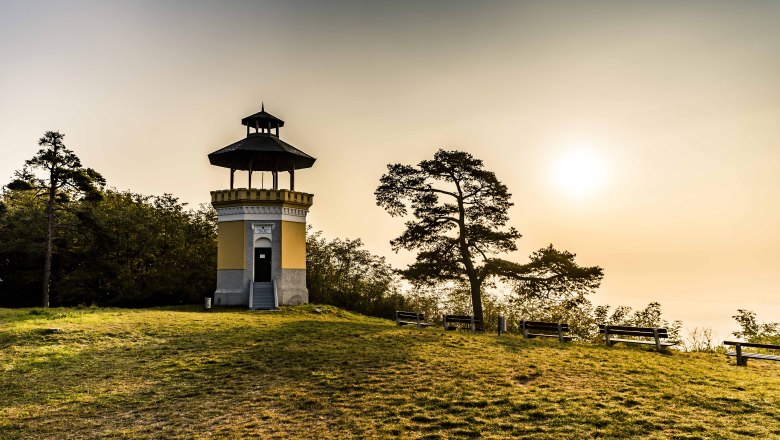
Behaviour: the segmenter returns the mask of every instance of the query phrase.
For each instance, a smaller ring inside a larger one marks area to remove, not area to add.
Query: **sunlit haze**
[[[686,327],[713,327],[722,338],[735,328],[731,317],[739,307],[757,311],[759,320],[780,321],[780,233],[780,171],[780,3],[759,1],[660,2],[612,1],[475,2],[471,1],[380,2],[361,1],[227,2],[91,1],[49,2],[0,0],[0,182],[5,183],[38,148],[36,141],[47,130],[59,130],[85,164],[101,172],[111,186],[147,194],[171,193],[194,206],[209,201],[209,191],[228,187],[229,171],[209,165],[206,155],[245,136],[240,119],[257,111],[263,100],[267,111],[286,121],[280,137],[318,159],[313,168],[296,173],[296,189],[315,194],[309,222],[328,237],[361,238],[372,252],[386,256],[395,267],[411,262],[411,253],[393,254],[388,242],[402,231],[403,223],[376,206],[373,193],[388,163],[417,164],[441,148],[464,149],[482,160],[513,193],[510,223],[523,234],[515,260],[524,261],[531,252],[550,243],[576,253],[579,263],[604,267],[604,284],[592,298],[595,303],[641,307],[654,300],[662,303],[666,318],[683,320]],[[238,172],[237,183],[245,187],[246,174]]]
[[[557,157],[551,174],[554,181],[563,193],[571,196],[576,200],[581,201],[599,191],[605,183],[607,170],[604,157],[595,149],[577,145],[573,148],[568,148],[561,152]]]

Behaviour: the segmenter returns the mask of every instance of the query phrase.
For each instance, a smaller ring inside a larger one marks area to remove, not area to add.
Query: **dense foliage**
[[[349,310],[373,316],[392,318],[396,309],[402,308],[404,298],[400,295],[398,282],[391,267],[384,258],[373,254],[363,248],[361,239],[335,239],[329,242],[320,231],[314,232],[310,228],[307,235],[307,284],[310,302],[314,303],[334,305]]]
[[[57,227],[54,233],[51,287],[51,305],[94,304],[120,306],[144,306],[198,302],[214,291],[216,271],[216,234],[214,212],[209,208],[189,210],[172,195],[148,196],[113,190],[103,191],[101,199],[66,199],[59,203]],[[34,189],[6,189],[0,197],[3,208],[0,215],[0,306],[39,306],[45,252],[46,220],[45,201],[37,197]]]

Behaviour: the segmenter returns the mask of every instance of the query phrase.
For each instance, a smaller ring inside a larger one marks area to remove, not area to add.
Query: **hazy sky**
[[[409,254],[392,254],[387,241],[401,233],[403,223],[376,207],[373,192],[388,162],[418,163],[441,147],[466,150],[483,160],[513,192],[511,224],[524,234],[516,260],[549,243],[577,253],[580,263],[601,265],[607,274],[594,302],[636,306],[660,300],[667,316],[693,326],[713,327],[726,337],[737,308],[755,309],[761,320],[780,321],[780,205],[780,2],[722,2],[596,1],[483,2],[435,1],[383,2],[283,1],[275,2],[121,1],[0,2],[0,181],[5,182],[37,149],[37,139],[47,130],[60,130],[85,164],[99,170],[113,187],[149,194],[172,193],[193,205],[209,202],[209,190],[227,188],[229,171],[209,165],[206,155],[245,136],[239,119],[256,111],[264,100],[268,111],[287,121],[280,137],[319,159],[313,168],[296,173],[296,189],[316,194],[309,222],[330,237],[362,238],[370,249],[400,266],[412,261]]]

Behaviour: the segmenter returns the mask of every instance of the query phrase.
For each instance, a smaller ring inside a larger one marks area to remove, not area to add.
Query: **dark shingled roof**
[[[250,116],[246,117],[241,120],[242,125],[253,127],[259,126],[261,128],[265,128],[272,127],[270,128],[280,127],[284,127],[284,121],[264,111],[264,103],[261,110],[261,111]]]
[[[266,171],[286,171],[311,167],[316,159],[281,140],[277,137],[268,133],[251,133],[248,137],[207,155],[212,165],[241,170]]]

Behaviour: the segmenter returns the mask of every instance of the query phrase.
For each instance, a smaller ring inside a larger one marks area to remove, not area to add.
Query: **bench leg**
[[[608,327],[610,326],[605,326],[604,332],[605,336],[605,341],[606,345],[611,347],[612,345],[611,341],[610,340],[609,331]]]
[[[653,332],[655,341],[655,344],[657,352],[661,352],[663,350],[660,344],[659,333],[658,335],[658,330],[657,328],[653,328]]]
[[[747,367],[747,358],[743,357],[742,354],[741,346],[740,344],[736,344],[735,349],[736,352],[737,366]]]

